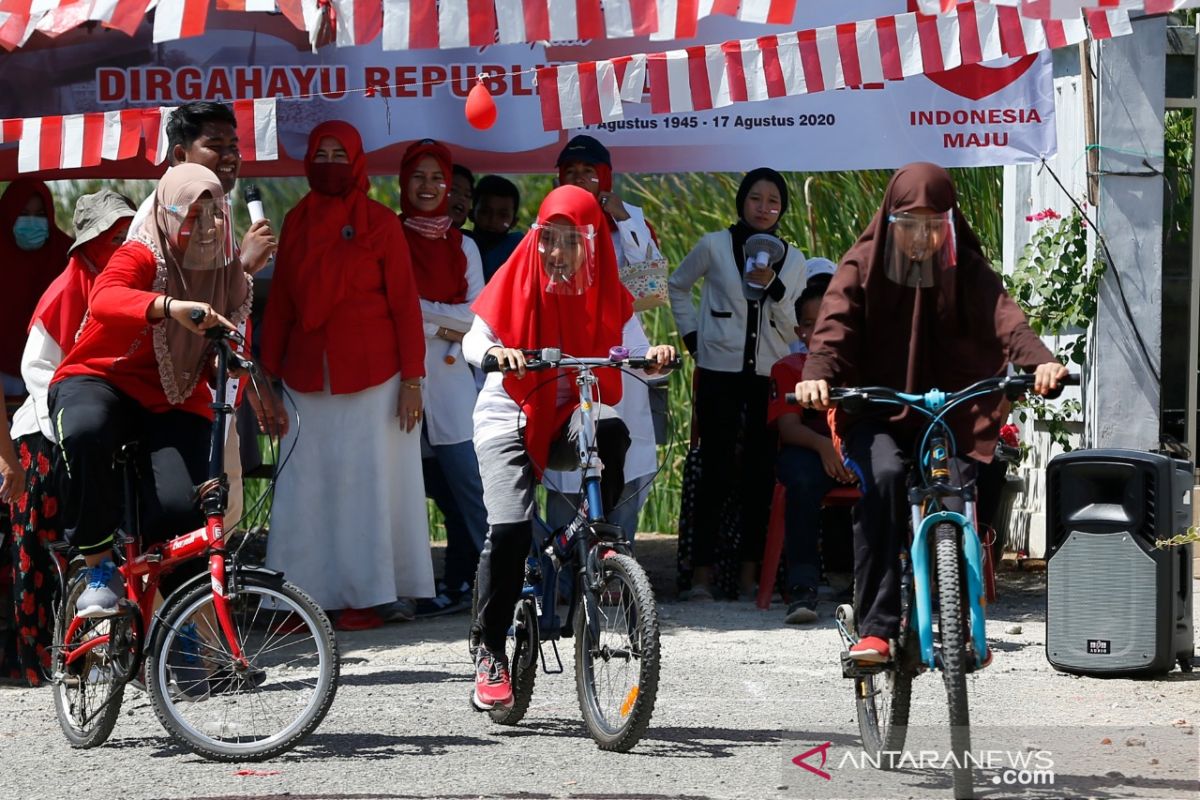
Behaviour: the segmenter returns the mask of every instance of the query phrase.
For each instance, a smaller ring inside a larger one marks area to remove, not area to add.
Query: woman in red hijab
[[[63,537],[59,486],[66,477],[49,409],[48,392],[53,374],[75,343],[88,309],[88,299],[97,277],[125,240],[135,209],[128,198],[105,188],[98,192],[78,197],[74,212],[75,239],[67,268],[52,282],[39,301],[29,325],[29,333],[21,362],[21,374],[29,396],[13,418],[12,435],[21,464],[25,466],[26,480],[9,507],[13,533],[16,625],[11,633],[11,646],[5,648],[9,660],[0,669],[36,687],[47,675],[54,609],[53,557],[47,546]]]
[[[1067,373],[1028,325],[1024,314],[1008,295],[957,204],[956,192],[948,172],[932,163],[913,163],[899,169],[888,184],[881,208],[855,245],[846,253],[826,293],[796,396],[802,406],[827,409],[829,386],[879,385],[914,394],[935,389],[954,391],[1003,372],[1009,363],[1036,372],[1038,393],[1050,393]],[[886,662],[899,625],[899,550],[906,537],[908,514],[905,456],[912,453],[921,424],[906,410],[891,416],[877,412],[842,421],[846,456],[861,469],[863,497],[854,516],[855,608],[861,640],[849,651],[858,661]],[[977,463],[990,463],[1008,403],[1001,396],[991,395],[949,418],[957,444],[956,470],[964,480],[972,479]]]
[[[403,156],[400,174],[402,222],[411,257],[425,330],[425,366],[423,440],[425,489],[445,516],[447,540],[443,577],[437,584],[435,597],[417,602],[416,616],[433,616],[463,609],[470,601],[479,555],[485,541],[487,524],[477,460],[472,442],[472,417],[477,391],[474,375],[462,354],[461,341],[475,319],[471,307],[484,285],[481,259],[475,243],[454,227],[448,212],[448,185],[453,172],[451,154],[447,146],[427,138],[411,145]]]
[[[514,702],[503,644],[522,585],[525,559],[531,545],[535,482],[558,453],[575,454],[571,439],[578,436],[577,396],[569,372],[526,374],[522,350],[555,347],[571,357],[603,357],[618,343],[663,365],[675,357],[673,346],[650,346],[633,311],[631,295],[620,282],[612,243],[600,205],[590,193],[574,185],[553,189],[540,206],[538,218],[508,261],[493,277],[473,306],[477,318],[462,344],[468,361],[478,366],[491,353],[508,372],[489,373],[474,410],[474,442],[480,468],[490,529],[478,570],[478,617],[472,624],[483,636],[477,655],[473,704],[481,710]],[[621,398],[622,378],[617,370],[598,370],[602,404],[597,429],[597,446],[603,465],[601,491],[606,511],[614,505],[624,488],[624,456],[630,442],[628,429],[612,409]]]
[[[21,394],[20,361],[30,317],[44,291],[66,266],[72,239],[56,225],[52,195],[44,182],[28,178],[19,178],[11,183],[0,198],[0,305],[0,378],[12,394]]]
[[[336,623],[343,629],[365,629],[383,624],[400,598],[433,596],[433,577],[420,457],[421,387],[425,357],[420,305],[404,233],[393,211],[367,197],[366,159],[360,135],[348,122],[328,121],[312,129],[304,165],[311,190],[284,219],[271,293],[261,329],[261,361],[266,370],[283,381],[301,423],[289,426],[281,450],[291,454],[287,468],[281,472],[272,509],[271,528],[282,533],[268,542],[268,566],[284,571],[325,609],[341,610]]]

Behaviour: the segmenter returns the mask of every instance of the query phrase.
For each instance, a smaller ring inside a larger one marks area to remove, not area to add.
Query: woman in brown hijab
[[[930,163],[914,163],[897,170],[887,187],[882,206],[855,245],[845,254],[826,294],[796,397],[802,405],[820,410],[829,406],[829,386],[880,385],[915,394],[937,388],[953,392],[981,379],[1003,373],[1009,363],[1036,372],[1036,391],[1043,395],[1055,389],[1067,372],[1029,327],[1023,313],[1009,296],[959,209],[952,180],[945,170]],[[914,414],[875,411],[852,418],[838,412],[847,458],[861,469],[864,496],[854,515],[855,607],[861,640],[850,652],[861,661],[886,661],[899,624],[899,550],[908,530],[905,456],[912,453],[921,424]],[[969,479],[977,464],[990,462],[1008,402],[993,394],[959,410],[949,418],[957,443],[956,467]]]

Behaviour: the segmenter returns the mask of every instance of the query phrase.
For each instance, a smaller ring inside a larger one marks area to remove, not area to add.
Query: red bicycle
[[[51,670],[57,716],[64,733],[74,748],[91,748],[105,743],[115,725],[126,684],[137,679],[144,662],[144,684],[159,720],[173,737],[200,756],[219,761],[258,760],[274,757],[296,745],[320,724],[335,697],[339,669],[337,645],[329,619],[315,602],[277,572],[239,561],[239,550],[227,547],[224,522],[228,491],[223,462],[225,423],[233,408],[224,401],[214,402],[209,478],[197,490],[206,526],[141,551],[136,484],[137,445],[125,445],[116,458],[124,473],[126,521],[118,536],[127,596],[117,617],[92,619],[75,616],[76,600],[86,587],[86,570],[78,570],[69,578],[56,618]],[[254,366],[234,353],[228,342],[241,342],[237,333],[216,327],[208,331],[217,355],[216,386],[225,387],[229,364],[249,370]],[[155,612],[156,593],[162,577],[186,562],[207,556],[208,569],[170,594]]]

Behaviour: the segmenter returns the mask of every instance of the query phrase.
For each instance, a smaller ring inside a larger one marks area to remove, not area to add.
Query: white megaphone
[[[756,269],[767,267],[779,262],[785,255],[786,247],[780,239],[770,234],[759,233],[751,236],[745,242],[743,249],[746,259],[744,271],[748,273]],[[761,290],[767,287],[748,280],[747,285],[755,289]]]

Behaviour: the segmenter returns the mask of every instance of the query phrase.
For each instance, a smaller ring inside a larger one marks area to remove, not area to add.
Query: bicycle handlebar
[[[222,325],[216,325],[203,332],[206,338],[212,341],[215,347],[224,350],[228,365],[240,370],[251,370],[255,366],[252,361],[244,359],[234,351],[230,345],[230,341],[241,345],[245,340],[240,332],[227,328]],[[194,308],[189,313],[189,317],[193,323],[198,324],[204,320],[206,314],[202,309]]]
[[[1035,375],[1021,375],[996,377],[984,379],[956,392],[948,393],[934,389],[923,394],[907,394],[891,388],[878,386],[830,389],[830,402],[841,404],[850,413],[860,413],[868,402],[877,401],[915,407],[932,411],[954,405],[968,397],[999,391],[1003,391],[1009,400],[1015,400],[1035,388]],[[1070,374],[1059,381],[1059,388],[1046,396],[1049,400],[1059,397],[1066,385],[1079,385],[1080,378],[1079,374]],[[788,393],[785,398],[787,404],[798,404],[795,393]]]
[[[579,358],[562,355],[558,349],[552,348],[521,350],[527,359],[525,366],[526,371],[540,371],[557,368],[574,369],[610,367],[626,367],[634,369],[645,369],[657,366],[664,370],[671,370],[679,368],[683,362],[678,356],[666,364],[660,365],[653,361],[644,357],[602,358],[597,357]],[[482,361],[481,368],[486,373],[509,371],[501,368],[497,358],[489,352]]]

